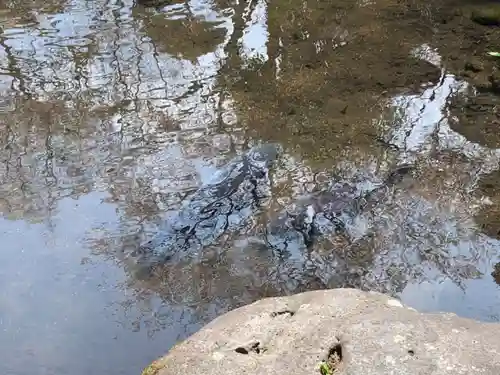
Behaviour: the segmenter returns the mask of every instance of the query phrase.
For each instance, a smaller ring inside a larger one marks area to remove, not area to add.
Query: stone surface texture
[[[418,312],[404,305],[399,301],[382,294],[351,289],[334,289],[308,292],[286,297],[262,299],[254,303],[234,310],[214,320],[188,339],[178,344],[165,356],[146,369],[144,373],[160,375],[199,374],[207,375],[282,374],[304,375],[320,374],[319,366],[322,360],[326,360],[332,347],[341,358],[332,374],[365,375],[480,375],[500,375],[500,324],[478,322],[447,313],[431,314]]]

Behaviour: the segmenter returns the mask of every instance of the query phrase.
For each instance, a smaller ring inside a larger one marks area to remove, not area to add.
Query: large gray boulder
[[[307,292],[287,297],[267,298],[234,310],[214,320],[188,339],[172,348],[168,354],[145,369],[143,374],[168,375],[192,374],[215,375],[255,375],[278,374],[308,375],[326,373],[352,375],[500,375],[500,324],[482,323],[445,313],[434,314],[420,313],[383,294],[349,289],[335,289]]]

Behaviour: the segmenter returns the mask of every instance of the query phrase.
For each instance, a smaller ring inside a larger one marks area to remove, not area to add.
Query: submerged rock
[[[471,17],[472,20],[477,23],[486,26],[496,26],[500,25],[500,5],[496,4],[492,4],[490,5],[486,5],[480,6],[473,10]]]
[[[384,200],[394,186],[413,171],[414,167],[408,163],[394,168],[380,185],[365,189],[361,189],[353,182],[346,182],[336,181],[327,189],[315,192],[296,203],[296,209],[292,212],[284,210],[268,225],[266,240],[269,245],[280,250],[285,250],[294,247],[311,247],[320,237],[336,233],[344,235],[349,242],[349,234],[347,229],[358,215],[369,210],[375,205]]]
[[[237,309],[217,318],[188,339],[172,348],[167,355],[147,367],[143,374],[172,375],[187,373],[213,375],[256,374],[260,375],[292,373],[296,375],[329,374],[361,375],[469,375],[473,374],[500,375],[500,324],[478,322],[447,313],[433,314],[420,313],[383,294],[350,289],[334,289],[308,292],[286,297],[267,298]]]
[[[137,0],[137,4],[142,6],[145,7],[160,8],[170,4],[178,2],[179,1],[169,0]]]
[[[162,230],[150,240],[139,247],[131,256],[135,263],[135,274],[140,277],[148,275],[156,266],[160,266],[164,263],[199,254],[205,248],[213,244],[225,232],[237,229],[243,226],[246,219],[255,214],[261,205],[271,195],[270,176],[270,168],[274,165],[282,150],[281,145],[270,143],[253,147],[245,153],[235,158],[217,172],[210,181],[199,188],[193,195],[187,204],[174,217],[167,221]]]

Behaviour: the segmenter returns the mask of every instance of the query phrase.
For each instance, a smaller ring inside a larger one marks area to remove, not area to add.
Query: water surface
[[[321,288],[349,286],[390,293],[422,311],[449,311],[479,320],[500,320],[500,293],[492,272],[499,261],[498,188],[500,146],[494,136],[473,137],[462,109],[479,100],[493,108],[497,97],[477,91],[473,84],[449,71],[440,54],[440,45],[413,25],[410,15],[395,19],[386,1],[329,4],[252,1],[232,2],[202,0],[147,6],[127,1],[2,2],[0,9],[0,285],[3,293],[0,299],[0,374],[138,375],[143,367],[215,316],[258,298]],[[224,236],[197,261],[172,264],[162,277],[146,281],[135,278],[127,266],[127,254],[158,231],[166,217],[174,215],[196,190],[232,158],[255,144],[272,141],[284,145],[284,154],[272,172],[272,201],[241,230]],[[395,164],[406,162],[416,166],[415,177],[389,191],[382,201],[356,218],[353,229],[359,241],[348,244],[335,237],[327,238],[309,251],[298,248],[282,253],[267,248],[261,237],[265,226],[277,213],[316,189],[324,189],[334,180],[360,179],[365,186],[380,183]],[[405,36],[403,42],[393,31],[397,29]]]

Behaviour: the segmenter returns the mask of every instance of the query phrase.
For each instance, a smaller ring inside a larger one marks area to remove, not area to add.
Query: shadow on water
[[[426,312],[443,310],[483,320],[500,320],[499,272],[500,203],[497,185],[500,153],[497,128],[499,117],[494,62],[473,57],[491,48],[496,32],[471,22],[468,5],[451,13],[450,7],[464,4],[448,0],[448,7],[415,1],[264,2],[191,1],[185,2],[67,0],[47,2],[0,1],[0,234],[0,284],[4,293],[0,300],[0,350],[5,355],[0,367],[1,374],[133,374],[215,316],[259,298],[315,289],[346,286],[387,292]],[[191,253],[159,265],[148,278],[134,274],[134,251],[156,236],[184,222],[178,217],[190,217],[191,226],[205,211],[191,202],[229,165],[236,165],[236,171],[214,189],[222,196],[209,196],[214,234],[204,248],[186,247]],[[281,144],[284,150],[273,167],[251,179],[242,164],[229,164],[254,145],[271,142]],[[387,176],[398,165],[412,165],[411,173],[390,185]],[[466,62],[454,58],[453,38],[461,38]],[[264,204],[255,198],[253,187],[267,191]]]

